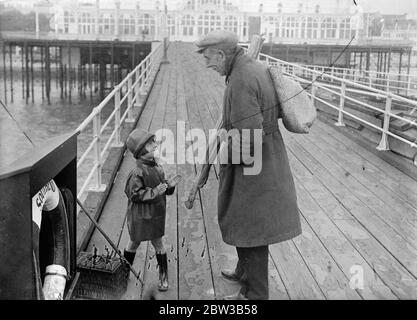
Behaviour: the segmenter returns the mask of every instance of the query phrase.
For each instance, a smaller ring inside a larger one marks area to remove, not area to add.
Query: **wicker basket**
[[[127,287],[128,273],[125,263],[118,257],[110,257],[102,255],[93,255],[92,253],[82,252],[78,255],[77,266],[80,273],[80,277],[77,285],[74,291],[74,295],[76,299],[88,299],[111,300],[120,299]]]

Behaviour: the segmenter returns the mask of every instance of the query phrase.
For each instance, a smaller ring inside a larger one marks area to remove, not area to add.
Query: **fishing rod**
[[[128,262],[116,245],[114,243],[99,225],[97,221],[91,216],[82,204],[80,200],[76,197],[76,201],[82,210],[103,236],[106,240],[112,247],[119,256],[122,261],[128,265],[130,270],[134,275],[141,283],[143,286],[143,281],[144,280],[140,279],[140,274],[139,274],[134,270],[132,265]],[[16,124],[19,129],[24,135],[26,137],[33,147],[35,147],[34,143],[20,125],[18,121],[17,121],[4,103],[0,100],[0,103],[4,109],[10,117]]]

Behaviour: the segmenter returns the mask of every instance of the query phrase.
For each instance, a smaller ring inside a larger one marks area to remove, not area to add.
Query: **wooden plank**
[[[192,184],[192,178],[195,174],[195,164],[184,163],[177,166],[178,172],[185,178],[178,189],[178,215],[179,219],[178,223],[179,255],[179,269],[180,299],[214,299],[214,290],[210,262],[209,251],[207,247],[207,241],[200,199],[196,199],[194,206],[191,210],[186,209],[184,202],[187,198],[187,193]],[[177,119],[186,122],[186,132],[193,126],[189,124],[187,105],[191,101],[187,100],[186,93],[196,89],[188,83],[188,76],[183,62],[178,60],[177,73]],[[179,55],[183,56],[180,45],[176,45]],[[185,83],[184,77],[187,78]]]
[[[326,168],[317,161],[311,154],[306,151],[295,142],[290,139],[288,145],[290,149],[297,157],[329,190],[338,200],[366,229],[369,232],[397,259],[404,265],[409,272],[413,273],[417,271],[416,268],[415,250],[399,237],[397,233],[388,225],[377,216],[362,202],[353,195],[351,191],[329,173]]]
[[[356,291],[349,287],[349,279],[341,270],[339,266],[320,241],[303,216],[301,214],[301,222],[303,231],[301,235],[293,239],[294,244],[299,252],[321,290],[327,299],[347,300],[356,300],[361,298]]]
[[[331,206],[346,211],[332,194],[328,193],[323,196],[317,196],[319,188],[326,191],[325,186],[306,169],[300,161],[299,162],[291,152],[288,152],[296,187],[298,200],[298,204],[302,214],[314,232],[332,256],[336,264],[340,266],[345,275],[350,278],[352,276],[351,271],[352,266],[361,266],[363,269],[364,278],[367,279],[362,290],[358,289],[358,291],[364,299],[397,299],[390,289],[374,271],[368,263],[348,240],[326,213],[324,208]],[[351,216],[347,211],[345,216]],[[313,195],[308,191],[312,191]]]
[[[364,168],[362,164],[354,163],[355,159],[351,157],[351,153],[346,152],[330,145],[327,141],[332,139],[328,136],[325,141],[321,136],[312,133],[311,135],[306,136],[306,140],[310,140],[311,144],[319,148],[325,154],[334,161],[349,174],[358,181],[381,201],[386,209],[386,211],[389,216],[387,221],[391,223],[398,223],[402,226],[410,228],[408,235],[413,235],[417,234],[417,227],[414,225],[416,220],[417,209],[412,206],[394,193],[383,184],[376,181],[373,174]],[[415,247],[417,243],[416,237],[408,237],[411,242],[410,243]],[[392,216],[396,217],[393,222]]]
[[[377,239],[370,237],[364,232],[358,232],[361,226],[359,222],[355,220],[336,220],[335,222],[340,230],[347,236],[351,242],[371,264],[376,273],[380,275],[384,282],[388,284],[392,291],[401,299],[417,299],[417,283],[415,277],[404,268],[401,265],[395,257],[386,253],[386,252]]]
[[[340,143],[367,160],[382,171],[386,175],[386,179],[391,179],[397,182],[398,184],[396,187],[407,195],[409,193],[413,191],[416,195],[417,185],[417,181],[406,175],[403,172],[391,165],[387,165],[387,162],[377,156],[370,151],[356,143],[342,134],[342,133],[328,125],[327,125],[320,121],[317,121],[312,128],[315,130],[315,128],[320,129],[324,131],[329,135],[336,139]]]
[[[394,208],[388,206],[388,204],[380,199],[368,190],[368,185],[373,185],[374,181],[370,180],[362,184],[350,173],[344,165],[340,165],[329,156],[335,152],[327,149],[323,150],[319,149],[315,144],[316,138],[313,142],[313,134],[309,139],[307,136],[293,135],[293,139],[308,152],[313,157],[325,167],[328,172],[332,175],[333,179],[336,179],[350,190],[355,197],[362,202],[362,206],[368,207],[371,211],[371,213],[377,216],[394,230],[415,249],[417,242],[417,228],[411,223],[414,218],[414,213],[408,214],[405,211],[396,213]],[[417,255],[417,250],[412,251]]]
[[[326,142],[331,149],[338,150],[338,152],[332,152],[342,156],[349,155],[349,159],[351,163],[368,175],[371,176],[373,181],[388,188],[390,192],[401,198],[401,200],[406,202],[415,208],[417,207],[417,183],[414,189],[413,188],[405,187],[403,183],[399,182],[400,177],[406,176],[401,172],[399,172],[394,179],[386,172],[390,170],[391,165],[383,161],[379,164],[384,168],[377,167],[372,161],[374,157],[381,161],[378,157],[373,154],[364,154],[357,145],[351,145],[344,140],[349,140],[348,138],[342,135],[338,137],[337,135],[332,133],[338,132],[326,124],[321,124],[313,127],[312,133],[313,133],[321,137],[326,137]]]
[[[321,300],[325,299],[325,296],[321,290],[294,244],[292,240],[270,245],[269,250],[275,265],[287,290],[290,299],[301,300],[308,299]]]

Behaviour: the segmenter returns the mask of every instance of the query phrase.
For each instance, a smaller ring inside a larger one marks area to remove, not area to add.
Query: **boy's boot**
[[[131,264],[129,265],[133,265],[134,260],[135,258],[136,252],[132,252],[125,250],[124,249],[124,254],[123,254],[125,259]]]
[[[159,268],[159,275],[158,290],[161,291],[167,291],[169,287],[168,279],[168,275],[167,254],[165,253],[163,254],[157,253],[156,256]]]
[[[136,252],[132,252],[125,250],[124,251],[123,255],[125,259],[129,262],[129,264],[133,266],[133,263],[135,258]],[[130,272],[130,268],[126,263],[126,277],[129,277]]]

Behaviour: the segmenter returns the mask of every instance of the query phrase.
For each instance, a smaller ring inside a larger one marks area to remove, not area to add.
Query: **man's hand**
[[[167,188],[168,187],[166,183],[163,183],[159,184],[159,185],[155,187],[156,192],[160,195],[162,195],[166,192]]]
[[[176,175],[172,177],[167,180],[168,187],[174,187],[182,180],[182,176],[180,175]]]

